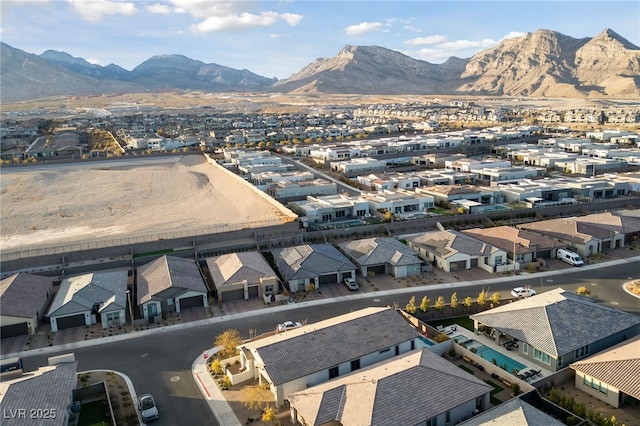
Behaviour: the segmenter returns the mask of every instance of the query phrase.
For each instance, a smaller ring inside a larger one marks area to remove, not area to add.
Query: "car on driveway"
[[[345,278],[344,281],[345,286],[351,291],[356,291],[360,288],[359,287],[355,279],[353,278]]]
[[[536,295],[536,291],[530,288],[518,287],[516,288],[515,288],[511,291],[511,295],[514,297],[519,297],[517,298],[524,297],[528,297]]]
[[[284,331],[295,328],[300,327],[302,324],[300,322],[294,321],[286,321],[278,325],[278,331]]]
[[[138,399],[138,407],[140,411],[143,422],[145,423],[152,420],[157,420],[159,417],[159,413],[154,399],[151,394],[146,393],[139,396]]]

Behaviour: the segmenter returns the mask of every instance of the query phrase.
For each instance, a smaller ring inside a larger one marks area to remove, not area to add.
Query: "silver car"
[[[143,422],[149,422],[147,421],[155,420],[159,418],[159,413],[154,399],[151,394],[141,394],[138,399],[138,407],[140,411],[142,418]]]

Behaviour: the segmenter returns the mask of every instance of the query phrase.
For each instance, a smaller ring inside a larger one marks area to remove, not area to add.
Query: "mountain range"
[[[239,70],[216,64],[208,64],[177,54],[154,56],[129,71],[115,64],[100,66],[62,52],[50,50],[36,56],[0,42],[0,95],[3,102],[30,100],[54,96],[76,96],[163,91],[250,92],[269,92],[307,94],[422,95],[459,95],[557,97],[585,98],[590,97],[623,99],[640,98],[640,48],[608,28],[596,36],[578,39],[554,31],[542,29],[517,38],[505,39],[495,47],[482,51],[467,59],[453,57],[441,64],[432,64],[380,46],[346,46],[334,57],[317,59],[287,79],[281,80],[263,77],[248,70]]]

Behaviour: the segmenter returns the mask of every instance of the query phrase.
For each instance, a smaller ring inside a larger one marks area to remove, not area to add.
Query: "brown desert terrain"
[[[58,164],[54,167],[40,166],[2,169],[1,201],[0,249],[5,252],[40,247],[64,245],[80,242],[149,236],[160,238],[165,234],[172,236],[192,235],[217,230],[233,230],[244,226],[273,225],[289,221],[285,209],[280,209],[249,184],[214,165],[209,164],[203,155],[166,156],[151,163],[136,164],[135,160],[92,163]]]

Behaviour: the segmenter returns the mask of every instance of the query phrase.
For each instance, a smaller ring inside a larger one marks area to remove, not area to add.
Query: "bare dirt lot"
[[[138,162],[134,159],[95,163],[52,164],[19,169],[3,168],[2,173],[0,202],[1,206],[0,247],[5,251],[82,242],[98,239],[107,239],[193,230],[204,230],[227,227],[234,228],[261,223],[274,225],[289,220],[278,208],[241,179],[233,177],[206,161],[203,155],[182,155],[159,158],[151,162]]]

